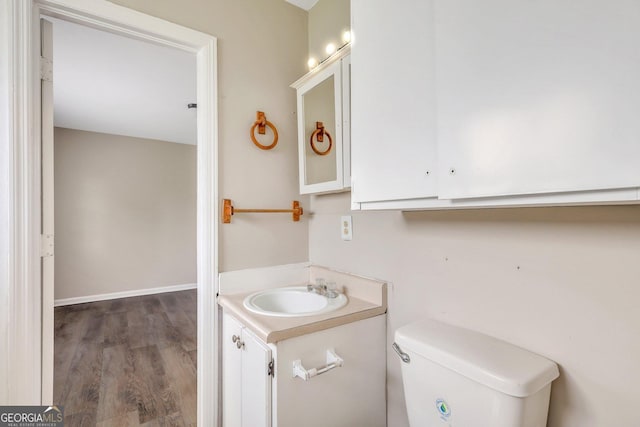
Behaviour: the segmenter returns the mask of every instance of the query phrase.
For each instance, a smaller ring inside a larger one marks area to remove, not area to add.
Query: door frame
[[[198,425],[218,424],[218,326],[217,294],[218,284],[218,170],[217,41],[216,37],[153,17],[103,0],[8,0],[0,6],[0,46],[0,93],[7,93],[7,100],[0,100],[0,137],[7,137],[6,147],[0,146],[0,190],[0,220],[0,256],[6,256],[8,263],[0,266],[0,308],[7,308],[0,316],[0,337],[10,350],[0,352],[0,377],[7,381],[0,384],[0,404],[52,404],[52,391],[48,385],[53,375],[53,351],[42,354],[44,333],[53,332],[53,320],[43,318],[43,305],[53,305],[53,301],[43,301],[40,259],[41,179],[40,66],[40,16],[52,16],[99,29],[194,53],[197,58],[197,231],[198,367],[197,371]]]

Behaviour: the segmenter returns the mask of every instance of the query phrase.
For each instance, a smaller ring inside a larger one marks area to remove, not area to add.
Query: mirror
[[[300,194],[317,194],[343,191],[351,186],[350,161],[349,96],[350,91],[349,78],[350,67],[349,45],[291,85],[297,92],[298,134],[299,174]]]
[[[336,142],[335,81],[334,74],[329,77],[306,92],[302,97],[304,116],[304,154],[305,170],[304,183],[308,185],[337,180]]]

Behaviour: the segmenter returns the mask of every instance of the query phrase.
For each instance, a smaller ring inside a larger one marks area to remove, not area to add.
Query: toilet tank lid
[[[395,334],[395,340],[402,350],[412,352],[457,373],[493,389],[514,397],[525,397],[534,394],[559,376],[557,364],[537,354],[484,334],[432,320],[424,320],[398,328]]]

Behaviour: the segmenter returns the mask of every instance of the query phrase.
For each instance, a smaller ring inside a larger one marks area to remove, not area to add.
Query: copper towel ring
[[[257,117],[256,121],[251,128],[250,133],[252,142],[259,148],[263,150],[269,150],[273,148],[277,145],[278,139],[278,132],[275,126],[271,122],[267,121],[264,112],[257,111]],[[267,126],[271,129],[274,135],[273,142],[269,145],[264,145],[259,142],[258,141],[255,136],[255,130],[258,126],[258,134],[264,135],[266,132],[266,128]]]
[[[310,140],[310,144],[313,151],[318,155],[323,156],[329,154],[332,148],[333,143],[332,138],[328,131],[326,131],[323,122],[316,122],[316,129],[311,135]],[[327,136],[329,145],[325,151],[321,151],[316,148],[314,139],[317,139],[317,142],[323,142],[325,134]]]

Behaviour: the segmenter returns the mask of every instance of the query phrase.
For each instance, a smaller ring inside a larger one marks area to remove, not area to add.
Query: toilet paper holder
[[[344,362],[342,358],[336,354],[332,348],[326,351],[326,359],[327,363],[324,367],[305,369],[300,359],[293,361],[293,377],[298,377],[306,381],[307,381],[314,377],[325,373],[338,367],[342,367]]]

